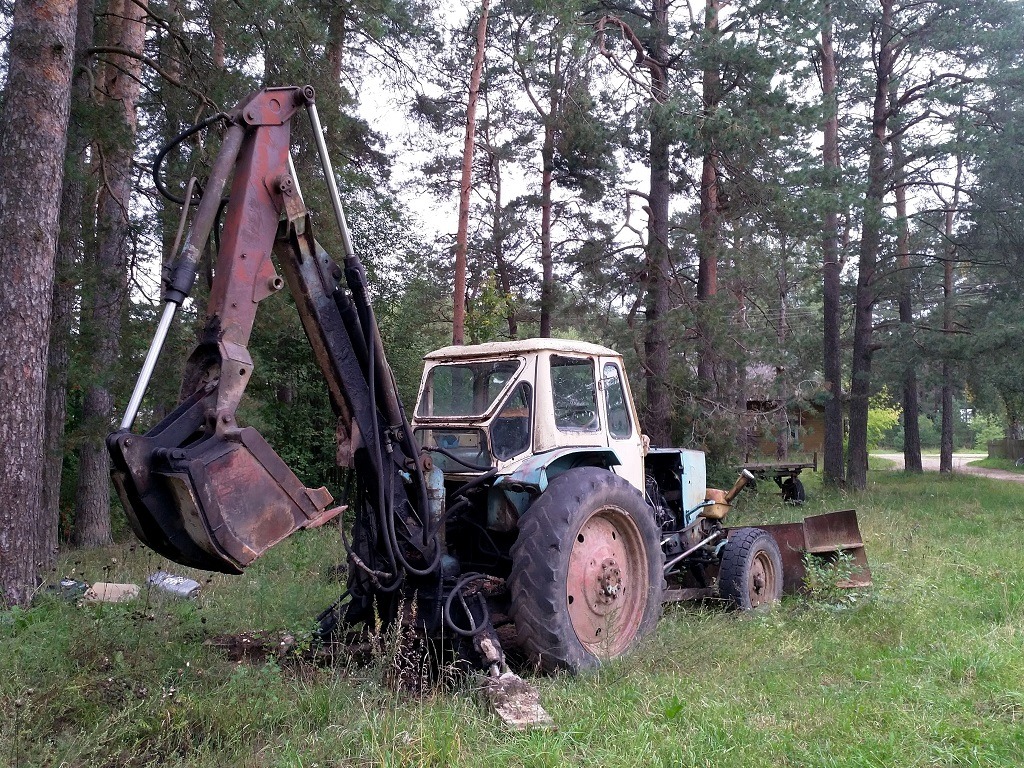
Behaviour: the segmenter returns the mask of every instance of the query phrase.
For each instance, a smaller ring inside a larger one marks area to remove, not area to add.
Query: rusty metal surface
[[[773,534],[778,543],[783,561],[783,593],[794,594],[802,591],[805,574],[804,555],[809,554],[826,562],[834,562],[839,553],[844,553],[852,559],[853,571],[850,578],[840,582],[838,586],[846,588],[859,588],[871,586],[872,578],[864,544],[855,510],[844,510],[805,518],[802,523],[793,523],[756,526]]]
[[[191,494],[192,504],[183,503],[179,493],[179,505],[194,541],[205,541],[210,549],[222,552],[239,568],[243,568],[268,549],[297,530],[320,521],[334,499],[325,489],[306,489],[254,428],[245,428],[237,433],[234,440],[209,439],[196,451],[187,451],[185,458],[172,464],[176,483]]]
[[[834,560],[837,554],[841,552],[852,558],[854,568],[849,579],[844,580],[838,586],[854,588],[870,586],[872,582],[872,577],[861,532],[855,510],[843,510],[835,512],[806,518],[804,522],[807,551],[828,561]]]
[[[604,509],[589,517],[579,531],[570,554],[566,583],[566,599],[571,623],[581,643],[592,653],[605,659],[622,653],[636,636],[643,618],[644,602],[650,579],[657,575],[648,573],[647,562],[639,532],[635,524],[626,514],[614,509]]]
[[[765,550],[758,550],[751,561],[747,580],[747,596],[752,608],[771,603],[777,600],[777,591],[781,574],[777,573],[771,557]]]
[[[545,729],[555,728],[554,722],[549,714],[540,703],[539,690],[508,670],[497,676],[487,678],[482,689],[483,698],[487,704],[499,717],[505,725],[515,730],[524,730],[536,728]]]
[[[852,549],[864,546],[855,511],[850,509],[805,518],[804,522],[806,547],[809,552],[816,553],[835,551],[839,549]]]
[[[780,551],[783,567],[783,594],[795,594],[802,589],[805,572],[803,557],[805,551],[804,528],[804,523],[784,523],[786,524],[762,525],[756,526],[770,533],[775,539]]]

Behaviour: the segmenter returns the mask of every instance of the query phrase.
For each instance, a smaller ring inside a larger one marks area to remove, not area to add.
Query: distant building
[[[747,367],[746,434],[746,451],[749,458],[788,458],[790,454],[809,455],[822,451],[824,435],[824,389],[817,381],[803,381],[794,386],[785,381],[784,370],[765,364],[755,364]]]

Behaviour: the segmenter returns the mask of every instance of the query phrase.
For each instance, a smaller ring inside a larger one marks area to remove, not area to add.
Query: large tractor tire
[[[511,610],[521,645],[533,661],[546,671],[567,670],[574,672],[594,667],[631,649],[639,639],[652,631],[658,621],[665,582],[659,532],[652,509],[633,486],[607,469],[583,466],[558,476],[520,518],[519,535],[511,551],[513,563],[510,576]]]
[[[778,544],[769,532],[757,528],[742,528],[732,532],[723,548],[719,576],[719,593],[722,598],[731,601],[739,610],[750,610],[777,602],[781,599],[783,584],[783,568],[781,555]]]

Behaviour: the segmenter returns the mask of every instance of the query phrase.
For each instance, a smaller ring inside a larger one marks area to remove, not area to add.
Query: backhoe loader
[[[352,245],[316,111],[314,90],[309,87],[264,88],[216,119],[226,124],[222,145],[165,285],[166,306],[122,423],[108,438],[113,479],[136,536],[174,562],[212,571],[239,574],[260,555],[299,529],[319,526],[343,513],[326,488],[306,488],[255,429],[237,422],[235,413],[254,367],[247,347],[258,305],[288,286],[337,416],[337,460],[354,471],[360,488],[340,525],[347,550],[347,591],[337,607],[321,617],[326,628],[413,617],[428,637],[449,639],[495,678],[506,671],[505,647],[515,646],[540,669],[580,671],[626,652],[655,627],[665,600],[720,598],[745,610],[768,604],[800,585],[801,557],[808,552],[824,558],[845,550],[857,559],[859,584],[870,578],[854,513],[840,512],[785,526],[728,529],[722,521],[746,475],[728,492],[707,490],[703,452],[649,445],[640,425],[621,356],[606,347],[576,341],[536,339],[444,348],[427,355],[417,403],[411,419],[401,402],[371,306],[364,269]],[[173,316],[193,287],[201,254],[225,204],[207,319],[184,370],[178,407],[144,435],[131,431]],[[292,121],[304,110],[310,118],[344,251],[338,263],[317,243],[290,157]]]

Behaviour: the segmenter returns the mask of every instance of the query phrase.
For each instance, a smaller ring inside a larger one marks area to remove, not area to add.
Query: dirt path
[[[1024,473],[1019,473],[1001,470],[976,467],[969,466],[969,462],[984,458],[988,454],[974,453],[970,454],[962,453],[953,455],[953,473],[960,473],[978,475],[996,479],[1020,483],[1024,483]],[[904,466],[904,458],[902,453],[873,453],[872,455],[895,462],[894,470],[901,470]],[[924,471],[939,471],[939,455],[926,455],[921,457]]]

